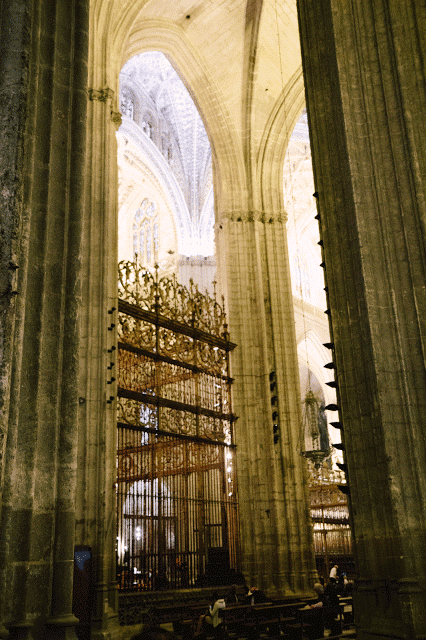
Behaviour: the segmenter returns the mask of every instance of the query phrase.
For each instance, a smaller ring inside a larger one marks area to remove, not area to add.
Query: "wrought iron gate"
[[[186,588],[203,584],[212,568],[207,562],[216,554],[229,559],[229,571],[239,569],[238,509],[233,437],[234,418],[231,408],[231,379],[229,373],[229,352],[236,346],[229,341],[223,305],[203,294],[191,283],[189,289],[177,283],[176,278],[161,278],[134,263],[122,262],[119,267],[118,343],[118,420],[117,485],[117,565],[119,586],[124,589],[142,589]]]

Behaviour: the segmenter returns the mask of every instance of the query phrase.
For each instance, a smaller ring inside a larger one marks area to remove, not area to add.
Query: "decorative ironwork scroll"
[[[176,278],[159,278],[158,268],[152,273],[133,263],[123,261],[119,266],[118,337],[117,379],[118,387],[117,417],[118,429],[117,474],[117,563],[119,587],[124,590],[152,590],[201,586],[209,583],[209,551],[223,550],[230,564],[223,567],[223,582],[231,581],[239,567],[238,510],[233,437],[234,416],[231,405],[231,378],[229,374],[229,353],[236,346],[229,341],[223,304],[202,293],[192,284],[187,288],[177,283]]]
[[[187,327],[192,327],[216,337],[224,339],[227,331],[224,307],[208,295],[200,292],[196,284],[191,281],[189,288],[178,283],[176,277],[159,277],[158,265],[153,272],[135,263],[123,260],[119,265],[119,297],[132,304],[137,305],[142,309],[154,312],[161,310],[161,316],[176,321]]]

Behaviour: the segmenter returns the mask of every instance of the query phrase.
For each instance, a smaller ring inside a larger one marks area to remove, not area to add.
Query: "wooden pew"
[[[226,633],[230,638],[246,638],[250,640],[258,640],[262,635],[271,638],[278,638],[282,633],[289,638],[300,639],[303,628],[303,620],[297,612],[308,602],[293,598],[277,604],[273,603],[264,603],[255,605],[237,604],[231,604],[219,612],[223,622],[220,629],[209,629],[202,635],[207,639],[220,637],[222,633]],[[195,632],[200,615],[206,613],[210,602],[195,602],[197,603],[174,604],[161,605],[153,608],[152,621],[156,624],[172,623],[176,634],[186,640],[191,640]]]
[[[343,619],[342,623],[344,627],[350,627],[354,623],[353,610],[353,603],[352,596],[346,596],[344,597],[339,597],[339,602],[343,609],[342,613]]]
[[[285,629],[296,622],[295,615],[295,611],[305,603],[298,601],[294,601],[280,604],[276,604],[266,607],[255,607],[257,632],[260,637],[264,633],[270,638],[278,638]]]
[[[221,611],[221,615],[226,632],[230,637],[259,638],[262,634],[272,638],[277,637],[281,635],[281,631],[285,631],[286,626],[296,622],[295,611],[304,605],[304,602],[297,600],[278,604],[264,603],[256,605],[235,605],[228,607]]]
[[[254,620],[253,607],[250,605],[240,604],[235,604],[224,609],[220,612],[226,632],[230,637],[247,637],[251,636],[254,625]]]
[[[153,622],[157,624],[174,623],[179,622],[190,617],[190,607],[185,604],[171,604],[169,605],[154,606],[152,611],[153,617]]]

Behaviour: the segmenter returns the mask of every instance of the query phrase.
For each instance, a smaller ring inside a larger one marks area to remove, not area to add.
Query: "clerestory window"
[[[155,203],[151,202],[145,197],[135,214],[133,228],[133,248],[134,256],[138,258],[139,263],[147,266],[155,264],[158,260],[159,246],[159,230],[158,217]]]

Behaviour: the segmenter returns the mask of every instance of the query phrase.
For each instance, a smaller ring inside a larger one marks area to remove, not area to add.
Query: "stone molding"
[[[204,266],[217,266],[216,256],[202,256],[196,255],[198,256],[179,256],[178,261],[178,266],[186,265],[203,267]]]

